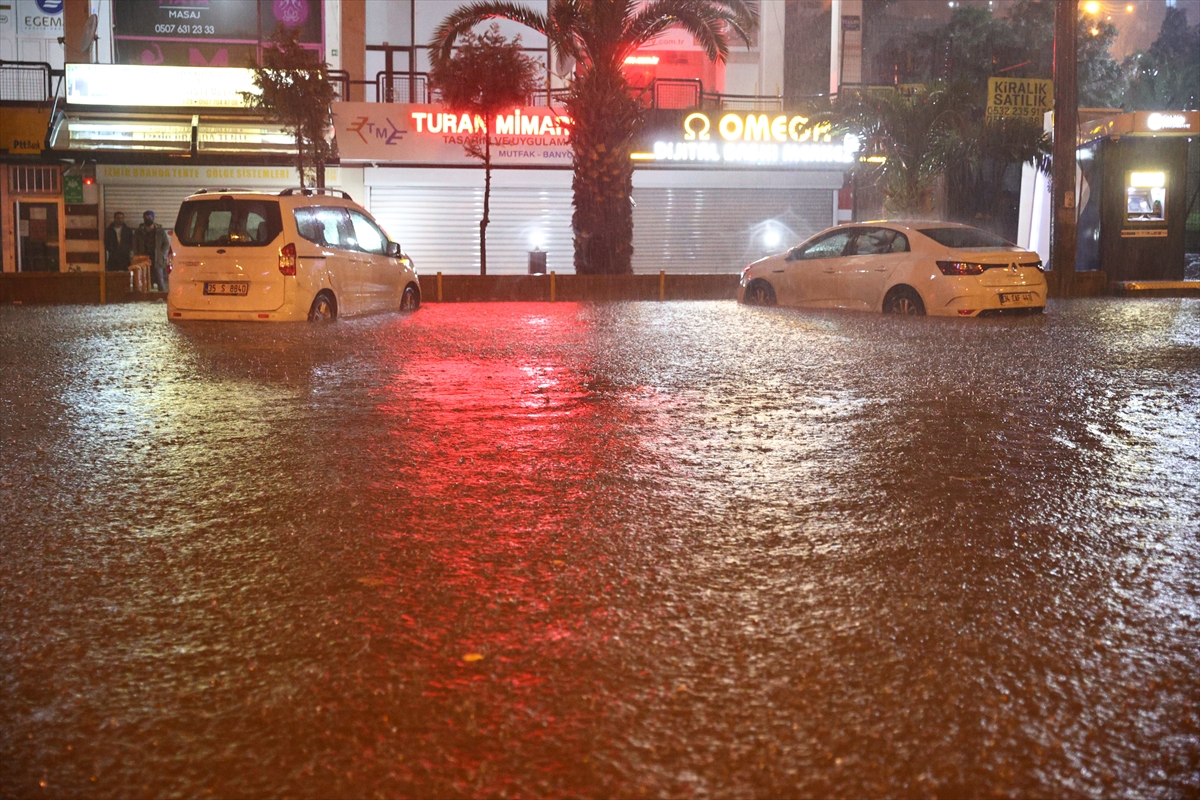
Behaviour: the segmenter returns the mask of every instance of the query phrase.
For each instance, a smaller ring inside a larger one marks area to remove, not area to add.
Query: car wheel
[[[773,287],[764,280],[758,279],[751,282],[744,295],[744,301],[747,305],[764,306],[775,306],[777,301]]]
[[[308,321],[313,322],[323,322],[332,321],[337,318],[336,300],[327,292],[321,292],[315,298],[308,314]]]
[[[402,295],[400,306],[400,312],[411,312],[417,310],[420,305],[420,299],[416,289],[411,285],[406,287]]]
[[[925,309],[919,294],[912,288],[905,286],[893,288],[886,297],[883,304],[883,312],[887,314],[921,316],[925,315]]]

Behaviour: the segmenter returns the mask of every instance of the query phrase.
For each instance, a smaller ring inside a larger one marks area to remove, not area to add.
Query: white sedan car
[[[1047,285],[1039,256],[988,232],[970,226],[945,222],[877,222],[844,224],[819,233],[791,250],[756,261],[743,269],[738,298],[744,304],[854,309],[904,315],[983,316],[1012,313],[1041,314],[1046,305]]]

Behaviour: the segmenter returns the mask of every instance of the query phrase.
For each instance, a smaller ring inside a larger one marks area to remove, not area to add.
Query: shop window
[[[1165,222],[1166,190],[1166,177],[1164,172],[1132,172],[1127,175],[1125,194],[1126,198],[1126,222]]]

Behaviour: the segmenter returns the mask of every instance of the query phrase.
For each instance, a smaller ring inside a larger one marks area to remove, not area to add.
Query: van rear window
[[[265,246],[273,241],[282,231],[281,213],[278,202],[268,200],[222,197],[209,200],[191,200],[183,203],[175,227],[176,237],[183,246]]]

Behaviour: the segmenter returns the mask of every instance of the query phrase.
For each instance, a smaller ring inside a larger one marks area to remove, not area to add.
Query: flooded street
[[[328,325],[168,324],[164,304],[0,309],[0,797],[932,797],[1200,797],[1200,300],[1059,300],[1044,318],[949,320],[748,308],[731,303],[428,304],[409,317],[392,314]]]

